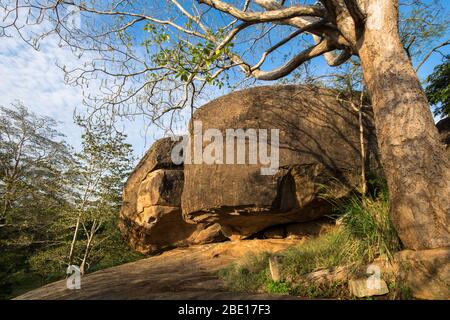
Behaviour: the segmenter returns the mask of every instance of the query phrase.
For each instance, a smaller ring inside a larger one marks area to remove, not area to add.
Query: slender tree
[[[133,161],[131,156],[132,152],[131,145],[125,142],[126,136],[119,132],[112,131],[103,124],[93,126],[77,117],[76,122],[85,129],[82,138],[82,150],[75,154],[76,165],[72,173],[76,178],[77,185],[74,189],[78,196],[74,204],[75,212],[75,224],[68,257],[68,264],[72,265],[75,258],[75,248],[80,239],[84,239],[84,249],[80,259],[80,271],[84,275],[89,264],[89,258],[95,242],[95,238],[97,234],[105,224],[113,220],[118,214],[121,198],[121,190],[125,179],[131,169]],[[84,233],[81,237],[80,230]]]
[[[0,193],[1,199],[0,224],[11,223],[18,220],[23,221],[27,218],[33,218],[32,214],[24,215],[31,210],[22,210],[26,201],[34,202],[36,208],[41,200],[47,198],[50,205],[52,199],[58,202],[64,202],[63,195],[64,186],[63,186],[65,166],[71,159],[70,151],[62,140],[63,135],[56,130],[57,122],[48,117],[39,116],[31,112],[21,102],[15,102],[9,108],[0,106]]]
[[[6,107],[0,107],[0,212],[2,217],[0,225],[0,298],[8,297],[17,288],[26,288],[32,284],[38,285],[42,283],[38,277],[30,271],[29,259],[34,253],[62,244],[61,239],[53,237],[54,233],[51,227],[53,223],[69,205],[67,199],[68,185],[66,177],[66,167],[71,161],[71,151],[63,141],[63,135],[57,131],[57,122],[50,118],[36,115],[20,102],[16,102]],[[47,270],[44,263],[42,270]]]

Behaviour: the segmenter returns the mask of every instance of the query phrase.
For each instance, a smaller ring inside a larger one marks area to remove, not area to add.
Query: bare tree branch
[[[435,51],[440,48],[446,46],[450,44],[450,41],[448,40],[447,40],[442,43],[436,46],[429,51],[423,59],[418,65],[415,70],[416,72],[417,73],[422,66]]]
[[[301,52],[289,61],[284,65],[278,68],[271,71],[261,71],[258,69],[250,72],[250,75],[254,77],[259,80],[276,80],[281,78],[287,75],[297,68],[305,62],[313,58],[321,55],[326,52],[333,50],[333,47],[325,40],[323,40],[314,46],[307,49]]]
[[[242,21],[249,22],[270,22],[278,20],[287,19],[300,16],[306,16],[325,17],[325,11],[321,8],[317,6],[296,6],[264,12],[252,13],[240,10],[222,1],[218,0],[196,0],[200,3],[204,3],[218,10],[229,14],[238,19]]]

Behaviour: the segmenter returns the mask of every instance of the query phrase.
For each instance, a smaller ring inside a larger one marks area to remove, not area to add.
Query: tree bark
[[[87,234],[87,241],[85,249],[85,251],[82,262],[80,266],[80,271],[81,275],[84,275],[86,270],[87,259],[88,259],[91,248],[92,240],[94,236],[95,232],[95,221],[93,225],[91,228],[91,233]]]
[[[70,249],[68,260],[68,266],[71,266],[73,263],[74,251],[79,229],[81,218],[81,211],[80,211],[77,218],[75,228],[72,239]]]
[[[365,149],[364,134],[363,113],[363,100],[364,90],[362,90],[361,95],[360,103],[358,107],[358,120],[360,136],[360,146],[361,168],[361,192],[364,196],[365,195],[367,191],[366,172],[366,158]]]
[[[0,224],[6,223],[6,220],[9,209],[10,211],[11,203],[10,197],[11,189],[11,185],[12,185],[9,179],[6,179],[5,184],[4,192],[2,202],[3,202],[2,209],[0,215]]]
[[[367,8],[367,17],[364,32],[357,44],[357,48],[363,69],[364,79],[372,101],[379,147],[390,194],[392,220],[404,245],[412,249],[423,249],[450,246],[450,161],[446,157],[426,98],[413,68],[400,42],[397,23],[398,14],[397,1],[391,0],[377,0]]]

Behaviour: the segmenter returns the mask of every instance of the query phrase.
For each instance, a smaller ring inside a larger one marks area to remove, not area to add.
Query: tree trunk
[[[92,233],[88,235],[87,243],[86,246],[85,251],[82,262],[80,266],[80,271],[81,275],[83,275],[85,274],[87,261],[91,248],[92,241],[94,234],[95,233]]]
[[[396,2],[392,0],[379,0],[369,7],[364,33],[358,42],[357,47],[363,69],[364,79],[372,101],[379,147],[390,194],[392,220],[404,245],[412,249],[420,249],[450,246],[450,162],[446,157],[427,101],[414,70],[400,42],[396,21],[398,12]]]
[[[9,201],[8,201],[6,192],[5,192],[2,211],[0,214],[0,225],[6,224],[6,216],[8,211],[9,205]]]
[[[77,238],[80,224],[81,218],[81,211],[80,211],[77,218],[76,223],[76,224],[72,239],[70,249],[68,260],[68,266],[71,266],[73,263],[74,251]]]
[[[0,225],[2,225],[6,224],[6,220],[9,209],[10,211],[11,203],[10,196],[11,188],[11,184],[10,182],[6,182],[5,191],[4,190],[3,201],[3,206],[0,215]]]

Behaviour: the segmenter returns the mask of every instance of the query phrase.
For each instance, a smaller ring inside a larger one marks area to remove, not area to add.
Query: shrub
[[[290,288],[289,284],[283,281],[278,281],[268,280],[265,284],[265,288],[268,293],[277,294],[289,294],[290,292]]]
[[[259,292],[270,279],[268,263],[269,253],[263,253],[258,255],[252,254],[245,257],[238,263],[233,263],[219,271],[219,276],[224,280],[227,287],[228,288],[233,291],[244,292]]]
[[[319,237],[306,240],[301,244],[290,248],[281,254],[282,272],[285,277],[295,278],[317,270],[347,265],[354,265],[356,269],[380,256],[391,258],[393,253],[401,249],[401,244],[389,216],[389,203],[386,188],[377,188],[374,194],[364,197],[356,195],[345,201],[334,202],[335,211],[334,217],[342,221],[341,225],[337,226]],[[253,255],[246,258],[240,263],[234,264],[223,270],[220,274],[229,288],[234,290],[250,292],[261,291],[272,293],[291,293],[311,297],[342,297],[346,291],[342,282],[330,287],[302,287],[290,288],[285,282],[273,282],[270,278],[268,264],[269,254],[257,256]]]

